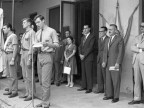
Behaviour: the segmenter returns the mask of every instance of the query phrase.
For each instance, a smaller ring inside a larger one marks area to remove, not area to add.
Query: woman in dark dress
[[[65,86],[72,87],[74,86],[73,77],[74,74],[77,74],[77,67],[75,55],[76,51],[76,44],[75,46],[73,37],[69,36],[68,38],[67,36],[67,44],[65,48],[64,55],[65,59],[64,66],[67,66],[71,68],[70,74],[67,75],[67,78],[68,84]]]

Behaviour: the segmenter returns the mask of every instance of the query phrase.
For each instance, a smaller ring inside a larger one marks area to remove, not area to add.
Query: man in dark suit
[[[124,55],[124,41],[122,37],[116,33],[117,27],[115,24],[111,24],[109,28],[109,34],[110,36],[108,40],[107,38],[106,44],[103,55],[103,61],[102,66],[105,67],[106,67],[106,96],[102,99],[105,100],[112,99],[112,103],[118,102],[119,100],[120,87],[121,77],[122,63]]]
[[[90,32],[90,28],[89,25],[84,25],[83,32],[84,36],[82,38],[81,43],[79,47],[79,55],[81,60],[82,68],[82,81],[81,88],[77,90],[79,91],[86,90],[85,94],[86,93],[88,93],[92,92],[93,83],[92,82],[92,71],[93,55],[94,49],[93,49],[95,38]]]
[[[106,34],[107,32],[107,27],[103,26],[100,28],[99,34],[98,47],[97,65],[97,81],[98,87],[97,91],[93,92],[96,93],[104,93],[105,79],[106,75],[105,77],[106,72],[105,74],[105,68],[102,67],[103,56],[104,46],[105,48],[105,43],[108,37]]]

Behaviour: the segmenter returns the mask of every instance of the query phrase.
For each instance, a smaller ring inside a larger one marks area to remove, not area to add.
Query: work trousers
[[[50,93],[51,79],[53,64],[53,54],[51,53],[42,53],[38,54],[39,67],[38,71],[40,72],[37,72],[41,75],[39,75],[41,78],[40,77],[41,81],[40,81],[42,84],[43,93],[42,98],[42,103],[46,105],[49,105],[50,97]]]
[[[8,77],[9,88],[9,92],[17,93],[18,89],[18,83],[17,72],[17,68],[16,64],[17,66],[16,62],[16,58],[15,61],[14,65],[10,65],[10,61],[12,60],[13,54],[14,53],[8,53],[10,54],[6,54],[5,57],[5,62],[7,70],[7,76],[8,74],[7,78]]]

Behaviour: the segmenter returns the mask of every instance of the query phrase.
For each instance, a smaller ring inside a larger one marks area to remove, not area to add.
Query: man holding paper
[[[39,30],[37,31],[36,36],[36,43],[41,43],[42,45],[43,46],[39,48],[38,54],[39,68],[40,66],[39,73],[41,78],[42,86],[43,92],[42,99],[42,103],[38,104],[37,107],[40,107],[49,108],[50,104],[49,100],[50,98],[50,91],[51,79],[53,63],[53,57],[54,49],[58,47],[59,47],[59,42],[57,34],[55,30],[49,27],[45,24],[45,20],[43,16],[41,15],[37,15],[34,20]]]
[[[109,34],[110,36],[108,40],[107,38],[106,44],[103,55],[103,61],[102,66],[105,67],[106,67],[106,95],[103,99],[103,100],[107,100],[112,99],[112,103],[118,102],[119,100],[120,87],[121,77],[121,71],[122,67],[121,65],[123,60],[124,52],[124,41],[122,37],[116,33],[117,29],[117,26],[115,24],[111,24],[109,28]]]

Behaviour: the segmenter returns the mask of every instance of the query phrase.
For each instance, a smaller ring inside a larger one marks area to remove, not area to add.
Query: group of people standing
[[[22,74],[24,79],[25,87],[25,93],[22,95],[18,97],[20,98],[24,98],[24,101],[28,101],[31,100],[36,97],[35,92],[36,94],[35,83],[33,75],[34,75],[34,70],[32,73],[33,65],[32,66],[33,62],[32,63],[33,58],[33,54],[36,50],[38,53],[38,57],[39,69],[38,73],[41,84],[43,90],[42,97],[38,98],[42,100],[42,103],[37,105],[37,107],[40,107],[49,108],[50,104],[49,105],[51,79],[53,62],[53,53],[55,48],[59,47],[59,42],[56,31],[45,24],[45,20],[43,16],[41,15],[37,15],[34,20],[35,23],[38,29],[37,33],[34,31],[32,26],[33,22],[30,18],[24,18],[22,21],[22,25],[25,30],[25,32],[22,37],[21,42],[21,47],[20,51],[21,57],[21,61],[20,63],[22,67]],[[6,67],[7,77],[9,80],[9,87],[5,90],[8,91],[3,94],[5,95],[10,95],[7,97],[12,98],[18,96],[18,86],[17,67],[17,61],[18,43],[18,38],[14,32],[13,33],[11,24],[4,24],[3,29],[4,35],[8,37],[7,38],[5,42],[5,46],[3,50],[4,53],[5,51],[5,63]],[[42,46],[40,47],[34,47],[32,46],[38,43]],[[32,87],[33,84],[33,89]]]
[[[124,55],[124,41],[121,35],[117,33],[117,27],[115,24],[111,24],[109,28],[109,36],[107,36],[107,28],[103,26],[104,27],[101,27],[99,32],[100,37],[98,41],[98,47],[97,66],[97,82],[98,86],[97,91],[94,92],[96,93],[105,93],[104,96],[103,100],[107,100],[112,99],[112,103],[118,102],[119,100],[120,87],[122,63]],[[82,42],[80,46],[80,57],[82,61],[82,84],[80,89],[77,90],[79,91],[86,90],[86,93],[88,93],[92,92],[92,73],[91,73],[93,57],[94,43],[95,40],[93,35],[89,34],[88,34],[83,37]],[[84,29],[88,30],[89,29],[88,26],[84,26]],[[85,37],[86,37],[86,42],[84,43],[83,41],[85,41]]]
[[[22,23],[23,29],[25,29],[25,33],[23,35],[21,39],[21,45],[20,49],[22,73],[25,85],[25,94],[18,97],[24,98],[24,101],[32,100],[33,96],[35,97],[36,95],[35,83],[34,79],[33,63],[33,55],[36,51],[38,53],[37,60],[38,77],[43,90],[42,99],[41,97],[42,103],[36,106],[39,107],[49,108],[50,88],[51,82],[53,82],[58,86],[60,85],[62,78],[66,79],[66,75],[60,72],[65,68],[60,68],[66,66],[71,68],[70,74],[67,75],[67,82],[68,82],[66,86],[70,87],[74,87],[73,75],[76,75],[78,72],[77,68],[77,64],[75,55],[78,48],[78,54],[81,61],[81,68],[82,70],[81,75],[82,79],[81,82],[81,86],[77,91],[81,91],[85,90],[85,93],[91,93],[93,88],[93,67],[95,44],[95,36],[91,32],[90,25],[84,25],[82,34],[83,34],[80,45],[76,47],[74,38],[70,35],[70,31],[65,31],[66,39],[61,40],[60,33],[49,27],[45,24],[45,20],[42,15],[38,15],[33,19],[38,29],[37,32],[34,31],[32,26],[33,22],[30,18],[23,18]],[[125,51],[124,41],[122,37],[118,31],[116,24],[111,24],[109,28],[102,26],[99,32],[98,48],[97,63],[97,81],[98,87],[96,93],[104,93],[104,97],[103,100],[107,100],[112,99],[112,103],[119,102],[120,87],[122,67],[122,63]],[[7,36],[4,47],[3,52],[5,52],[5,65],[7,70],[7,76],[9,80],[9,87],[4,95],[9,95],[9,98],[14,98],[12,97],[18,96],[18,90],[17,65],[17,55],[19,42],[18,44],[18,38],[12,30],[11,24],[4,24],[3,29],[5,36]],[[140,83],[144,76],[142,72],[143,66],[143,42],[144,42],[142,37],[144,32],[143,28],[144,24],[142,22],[141,26],[141,30],[142,34],[136,37],[136,40],[131,49],[134,53],[134,58],[133,62],[134,66],[135,85],[134,90],[134,100],[128,104],[135,104],[140,103],[141,98],[140,89],[141,88]],[[33,45],[38,44],[43,46],[37,47],[33,47]],[[106,35],[108,31],[109,36]]]

